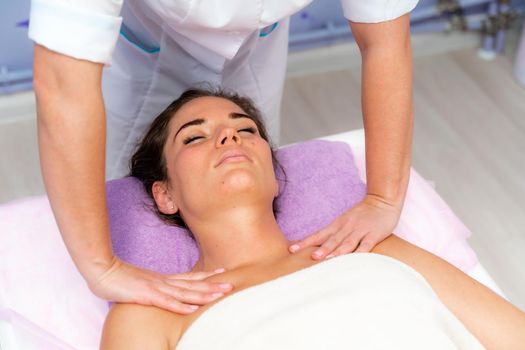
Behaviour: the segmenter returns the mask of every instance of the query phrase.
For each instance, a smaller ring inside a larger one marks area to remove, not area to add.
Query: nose
[[[217,147],[221,147],[226,145],[233,144],[241,145],[242,141],[240,136],[235,128],[228,127],[224,127],[220,132],[218,137],[216,141],[216,145]]]

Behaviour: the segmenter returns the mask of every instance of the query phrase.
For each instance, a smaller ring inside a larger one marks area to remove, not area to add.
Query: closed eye
[[[257,131],[256,128],[252,127],[249,127],[247,128],[240,129],[238,130],[239,134],[241,132],[248,132],[252,134],[256,134]]]
[[[204,138],[203,136],[191,136],[189,137],[188,137],[183,140],[183,144],[185,145],[190,143],[196,140]]]
[[[182,141],[184,145],[190,144],[191,143],[199,139],[203,139],[205,137],[201,136],[189,136]],[[254,127],[246,127],[248,128],[244,128],[237,130],[238,133],[245,132],[247,132],[251,134],[255,134],[257,133],[257,129]]]

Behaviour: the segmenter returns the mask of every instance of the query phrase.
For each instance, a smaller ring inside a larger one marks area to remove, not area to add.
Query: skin
[[[175,275],[163,275],[121,262],[112,252],[106,203],[104,174],[105,158],[105,115],[101,87],[102,65],[65,56],[36,44],[34,54],[34,87],[37,99],[38,137],[42,172],[48,196],[63,239],[74,262],[94,294],[108,300],[153,305],[183,314],[194,312],[192,305],[203,305],[215,299],[211,295],[216,292],[228,292],[233,286],[201,281],[205,278],[218,272],[212,271]]]
[[[110,239],[105,190],[105,154],[106,120],[101,86],[102,64],[77,59],[51,51],[37,44],[34,51],[34,87],[37,99],[38,137],[42,173],[47,193],[63,239],[74,262],[94,294],[107,300],[156,306],[170,311],[186,314],[193,312],[192,305],[204,305],[213,300],[212,293],[231,290],[231,286],[222,289],[219,284],[211,284],[201,280],[217,272],[211,271],[167,276],[126,264],[113,255]],[[355,250],[368,251],[391,232],[397,222],[406,190],[409,173],[412,111],[411,96],[412,85],[410,40],[408,14],[392,21],[375,24],[349,23],[363,58],[362,81],[362,101],[366,138],[368,194],[364,200],[310,239],[298,243],[296,251],[312,246],[322,246],[320,255],[311,255],[315,259],[321,259],[330,254],[344,254]]]
[[[295,254],[288,252],[288,242],[276,223],[271,204],[277,192],[277,186],[273,170],[269,145],[258,134],[245,131],[256,124],[246,119],[230,119],[231,112],[242,113],[239,107],[227,100],[213,97],[203,97],[190,102],[178,111],[170,123],[170,135],[164,149],[169,177],[167,182],[157,182],[152,186],[155,200],[160,210],[168,214],[179,211],[198,241],[201,256],[194,269],[212,269],[224,265],[228,270],[221,274],[209,277],[209,281],[226,280],[235,285],[235,292],[319,263],[310,257],[315,247],[309,247]],[[386,255],[408,264],[424,276],[442,301],[488,349],[520,349],[525,343],[525,314],[491,291],[441,259],[394,236],[390,236],[375,247],[373,253]],[[111,310],[105,323],[101,343],[101,349],[173,349],[184,332],[213,302],[190,315],[182,316],[158,308],[127,304],[117,304]],[[225,152],[234,150],[243,152],[246,156],[218,165]],[[204,118],[206,123],[186,128],[173,139],[180,126],[197,118]],[[194,140],[188,144],[183,143],[189,138]]]
[[[353,252],[368,252],[378,243],[391,234],[399,219],[406,193],[410,170],[413,121],[412,80],[412,57],[409,13],[394,20],[374,24],[349,22],[352,33],[359,47],[362,58],[362,86],[361,95],[366,144],[367,194],[362,201],[321,230],[290,247],[292,253],[307,247],[320,246],[312,255],[313,259],[323,259],[328,255],[335,256]]]

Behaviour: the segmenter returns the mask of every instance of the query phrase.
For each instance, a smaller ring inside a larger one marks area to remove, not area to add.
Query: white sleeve
[[[391,20],[399,17],[411,11],[417,4],[419,0],[340,0],[345,18],[353,22],[370,23],[376,23]]]
[[[31,0],[28,37],[37,43],[53,51],[79,59],[83,59],[99,63],[110,64],[112,54],[118,38],[122,19],[119,15],[124,0]]]

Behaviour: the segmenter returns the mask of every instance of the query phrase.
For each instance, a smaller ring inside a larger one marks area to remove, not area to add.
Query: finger
[[[167,278],[171,279],[175,279],[180,280],[178,279],[193,280],[201,280],[220,273],[224,272],[225,270],[224,268],[220,268],[212,271],[207,271],[189,272],[172,275],[171,275]]]
[[[168,284],[163,284],[158,285],[158,290],[164,294],[174,298],[178,301],[186,304],[201,305],[205,305],[225,295],[223,292],[204,293],[187,289],[174,287]]]
[[[322,246],[317,249],[313,252],[312,257],[313,259],[318,260],[325,258],[328,254],[332,253],[341,243],[344,239],[345,238],[345,234],[340,232],[339,233],[331,235],[322,245]]]
[[[362,253],[369,252],[375,247],[377,240],[370,234],[368,234],[361,240],[358,247],[355,252],[358,253]]]
[[[352,234],[352,235],[342,242],[340,246],[336,249],[335,248],[334,252],[330,255],[337,256],[348,254],[354,252],[354,251],[357,247],[361,238],[361,237],[354,234]]]
[[[233,285],[230,283],[219,283],[203,281],[179,280],[168,279],[164,281],[172,286],[190,290],[207,293],[220,292],[228,292],[233,289]]]
[[[293,253],[297,252],[300,250],[310,246],[317,246],[323,243],[327,238],[333,232],[333,228],[330,226],[328,226],[300,241],[293,244],[289,249]]]
[[[175,298],[169,295],[158,292],[151,298],[151,305],[174,312],[180,314],[186,315],[194,312],[201,307],[198,305],[188,304],[181,302]]]

